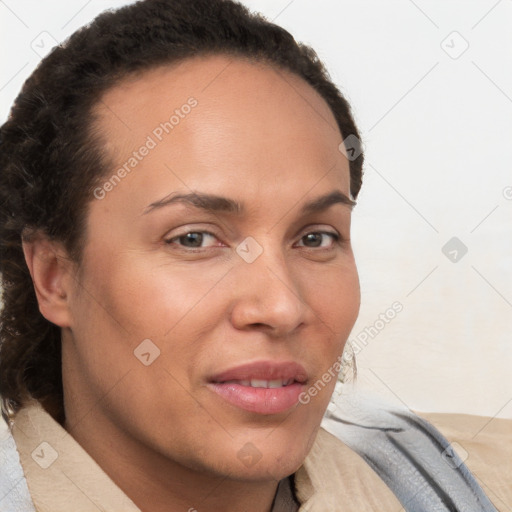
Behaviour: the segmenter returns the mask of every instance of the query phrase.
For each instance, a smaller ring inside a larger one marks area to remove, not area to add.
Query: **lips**
[[[266,415],[284,412],[298,403],[298,398],[303,389],[308,377],[307,372],[300,364],[293,362],[284,362],[262,361],[233,368],[214,376],[210,379],[207,387],[233,406],[252,412]]]

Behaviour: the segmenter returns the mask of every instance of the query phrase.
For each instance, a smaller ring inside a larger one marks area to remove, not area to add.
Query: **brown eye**
[[[334,242],[338,242],[339,238],[338,234],[328,232],[311,232],[304,235],[301,239],[299,245],[310,248],[327,248],[332,246]]]
[[[179,245],[185,248],[201,248],[210,246],[214,245],[216,238],[213,234],[206,232],[188,232],[184,234],[174,237],[166,241],[167,244],[172,244]]]
[[[188,233],[182,236],[178,237],[178,239],[181,245],[183,245],[187,247],[199,247],[202,245],[203,239],[203,233],[193,232],[192,233]]]

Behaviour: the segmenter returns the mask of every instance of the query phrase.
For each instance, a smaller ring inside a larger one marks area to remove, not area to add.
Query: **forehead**
[[[290,183],[296,190],[290,191],[296,201],[305,192],[295,182],[298,176],[314,173],[309,182],[324,175],[335,176],[336,185],[348,193],[349,181],[348,161],[338,149],[342,138],[335,119],[328,105],[314,89],[298,76],[262,63],[224,56],[211,56],[190,59],[174,65],[157,68],[126,79],[105,93],[96,108],[96,123],[105,145],[104,149],[111,159],[111,173],[124,166],[129,173],[130,186],[118,186],[111,195],[119,194],[121,187],[127,194],[136,183],[145,183],[148,199],[154,178],[166,181],[167,192],[177,188],[201,188],[216,193],[238,187],[234,194],[240,193],[240,186],[255,187],[264,193],[264,184]]]
[[[304,115],[308,118],[313,115],[336,132],[337,126],[331,110],[319,94],[300,77],[290,72],[263,62],[251,61],[245,58],[216,55],[186,59],[177,63],[165,65],[129,76],[106,92],[97,106],[102,122],[119,127],[115,121],[128,128],[124,122],[139,116],[141,108],[150,108],[149,114],[154,113],[152,107],[159,106],[159,117],[166,113],[166,109],[174,107],[185,97],[195,94],[204,104],[212,108],[216,105],[225,108],[236,108],[240,114],[248,114],[260,109],[259,102],[264,101],[274,108],[279,105],[284,109],[293,107],[299,115]],[[119,111],[123,111],[123,120],[116,116]]]

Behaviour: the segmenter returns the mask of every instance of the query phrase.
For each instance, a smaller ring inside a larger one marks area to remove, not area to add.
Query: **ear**
[[[61,327],[69,327],[71,317],[69,309],[69,298],[72,291],[72,276],[71,271],[72,267],[70,259],[60,243],[48,239],[44,234],[34,234],[27,240],[23,240],[22,246],[25,258],[33,283],[40,311],[47,320]]]

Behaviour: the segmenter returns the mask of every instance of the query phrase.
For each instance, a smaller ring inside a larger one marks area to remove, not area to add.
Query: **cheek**
[[[111,324],[114,330],[128,332],[134,340],[154,337],[165,338],[180,325],[183,319],[193,314],[207,322],[209,317],[218,314],[215,304],[205,299],[209,293],[221,280],[228,269],[221,266],[214,267],[200,271],[196,269],[173,266],[165,261],[165,255],[135,252],[117,256],[115,261],[111,261],[107,269],[92,269],[91,274],[98,275],[97,279],[92,278],[92,286],[96,296],[101,297],[99,304],[104,311],[99,314],[106,322]]]
[[[189,392],[193,370],[205,332],[219,316],[219,304],[207,295],[226,271],[205,273],[177,271],[147,255],[133,253],[117,255],[115,260],[103,254],[103,258],[89,259],[91,263],[84,271],[77,289],[78,298],[73,306],[73,333],[76,352],[73,356],[73,367],[86,386],[92,403],[105,396],[103,405],[119,424],[123,424],[127,430],[138,429],[141,436],[143,432],[155,432],[163,437],[172,416],[174,435],[188,435],[191,419],[204,423],[205,418],[196,401],[192,400]],[[136,415],[136,425],[130,425]]]
[[[329,269],[317,275],[316,284],[308,281],[309,290],[307,294],[309,298],[309,304],[318,320],[316,328],[322,331],[323,335],[318,337],[315,347],[318,372],[315,379],[319,393],[311,404],[323,412],[333,392],[337,377],[340,370],[341,358],[347,340],[358,316],[360,305],[360,289],[357,269],[352,259],[348,264]]]
[[[134,399],[139,397],[142,403],[164,389],[173,390],[174,398],[166,403],[186,401],[187,396],[181,396],[184,388],[189,388],[194,377],[195,364],[205,351],[203,346],[209,332],[223,317],[224,302],[219,297],[223,277],[229,269],[213,268],[203,271],[172,267],[156,255],[134,252],[117,254],[115,259],[99,252],[102,257],[93,260],[84,273],[80,287],[80,300],[74,307],[74,333],[76,341],[77,363],[97,393],[104,393],[129,372],[129,379],[124,379],[121,388]],[[152,361],[148,367],[144,366],[143,358]]]
[[[351,256],[342,265],[325,266],[313,276],[306,276],[302,281],[301,287],[309,305],[314,311],[320,322],[324,324],[327,331],[331,332],[338,341],[342,339],[344,344],[358,316],[360,304],[360,290],[358,274],[354,260]]]

